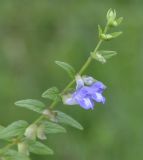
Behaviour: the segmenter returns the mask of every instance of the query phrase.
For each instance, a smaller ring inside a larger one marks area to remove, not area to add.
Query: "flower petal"
[[[94,93],[96,94],[92,95],[92,98],[97,102],[102,102],[104,105],[105,101],[105,97],[101,96],[103,95],[99,93]]]
[[[95,92],[102,93],[105,88],[106,90],[106,86],[101,82],[98,81],[94,83],[91,87],[91,89]]]
[[[94,107],[94,102],[88,98],[85,98],[81,99],[76,99],[80,106],[85,109],[88,110],[89,109],[93,109]]]
[[[62,97],[63,103],[69,105],[73,105],[77,104],[76,100],[74,99],[72,95],[68,94],[70,95],[65,95]]]
[[[74,78],[76,78],[76,90],[82,88],[84,86],[84,82],[81,77],[82,76],[78,75]]]
[[[95,81],[95,79],[93,77],[89,76],[82,76],[82,78],[85,84],[88,85],[92,85]]]

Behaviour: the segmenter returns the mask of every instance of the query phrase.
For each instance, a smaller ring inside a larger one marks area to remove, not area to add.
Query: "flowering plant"
[[[16,121],[5,127],[0,125],[0,140],[5,142],[5,146],[0,149],[0,160],[30,160],[30,153],[38,154],[43,155],[53,154],[53,150],[46,145],[42,141],[47,140],[47,135],[51,133],[63,133],[67,130],[60,124],[66,124],[78,129],[83,130],[82,125],[74,119],[68,115],[60,111],[53,109],[59,102],[63,102],[63,104],[68,105],[76,105],[81,107],[86,110],[91,109],[93,110],[96,103],[103,103],[104,105],[106,98],[102,95],[106,87],[103,83],[97,80],[91,76],[88,76],[83,74],[87,67],[88,67],[92,60],[96,60],[102,63],[106,63],[108,59],[117,54],[115,51],[98,50],[102,42],[111,40],[119,36],[122,32],[107,33],[108,29],[118,26],[122,22],[123,18],[122,17],[118,18],[116,16],[116,11],[111,9],[107,13],[107,21],[106,25],[103,30],[101,26],[98,26],[99,37],[99,41],[93,52],[91,52],[87,60],[77,73],[74,68],[70,65],[68,63],[57,61],[55,63],[66,71],[72,80],[60,93],[59,89],[56,87],[52,87],[45,91],[42,95],[43,98],[47,98],[53,101],[49,107],[48,107],[42,102],[38,100],[33,99],[21,100],[16,102],[15,105],[19,107],[23,107],[27,109],[31,110],[40,114],[39,118],[34,121],[34,122],[30,124],[24,120],[20,120]],[[76,82],[76,87],[71,89],[71,88]]]

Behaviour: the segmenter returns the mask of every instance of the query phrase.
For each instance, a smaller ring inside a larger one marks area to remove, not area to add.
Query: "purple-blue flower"
[[[91,77],[83,76],[82,78],[78,75],[76,78],[76,91],[71,94],[63,96],[63,100],[64,104],[71,105],[79,104],[81,107],[87,110],[89,109],[93,109],[95,104],[95,102],[102,103],[104,104],[105,102],[105,98],[102,94],[104,90],[106,87],[103,83],[99,81],[95,81],[95,79]]]

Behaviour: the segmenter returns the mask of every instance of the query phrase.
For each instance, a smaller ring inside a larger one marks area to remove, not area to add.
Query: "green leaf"
[[[15,104],[16,106],[26,108],[33,111],[40,113],[42,113],[43,109],[44,111],[45,105],[45,104],[38,100],[30,99],[26,99],[28,100],[21,100],[16,102]]]
[[[29,146],[29,151],[35,154],[42,155],[50,155],[48,154],[52,155],[54,153],[53,150],[49,148],[49,147],[42,143],[37,141],[34,141],[30,143]]]
[[[122,34],[121,30],[120,32],[114,32],[109,34],[113,37],[111,38],[115,38],[121,35]]]
[[[118,53],[116,51],[112,51],[100,50],[102,51],[98,51],[98,54],[102,55],[105,59],[107,59],[111,58],[111,57],[116,55]]]
[[[55,111],[57,114],[57,120],[59,123],[63,123],[71,126],[78,129],[83,130],[83,128],[81,124],[68,115],[64,113],[59,111]]]
[[[23,120],[19,120],[19,121],[14,122],[6,127],[0,131],[0,139],[7,139],[22,135],[24,134],[26,127],[27,129],[28,123],[27,122]]]
[[[123,19],[123,17],[121,17],[116,20],[117,25],[120,25],[122,23]]]
[[[59,61],[55,61],[55,63],[66,71],[71,78],[74,78],[75,74],[75,71],[73,67],[67,63]]]
[[[30,160],[27,156],[18,152],[14,150],[10,149],[11,150],[7,150],[4,155],[4,160]]]
[[[66,131],[67,130],[63,127],[55,123],[50,122],[46,121],[44,122],[43,123],[45,128],[45,132],[46,134],[55,133],[65,133]]]
[[[59,91],[57,87],[52,87],[48,89],[42,94],[43,99],[44,98],[48,98],[55,101],[56,99],[56,101],[60,100]]]

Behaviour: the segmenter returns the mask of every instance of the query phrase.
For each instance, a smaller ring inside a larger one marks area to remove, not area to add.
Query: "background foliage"
[[[85,60],[90,52],[95,46],[98,39],[97,24],[105,25],[105,12],[110,8],[115,8],[119,16],[124,16],[124,22],[121,27],[124,32],[124,34],[110,43],[104,43],[105,47],[110,50],[117,50],[120,54],[112,59],[107,64],[103,65],[97,62],[88,68],[88,73],[94,75],[95,78],[104,82],[108,87],[105,94],[107,98],[106,106],[98,104],[94,111],[86,111],[78,107],[73,107],[60,105],[56,107],[71,115],[81,122],[86,130],[81,131],[68,127],[68,134],[53,135],[49,135],[47,142],[51,148],[55,149],[55,155],[48,158],[52,160],[62,159],[75,160],[93,160],[97,159],[108,160],[133,160],[135,159],[142,160],[143,156],[142,147],[143,149],[143,128],[142,124],[143,118],[142,114],[143,110],[141,97],[143,88],[142,62],[143,40],[142,1],[136,0],[101,0],[60,0],[30,0],[1,0],[0,3],[0,105],[0,124],[5,125],[18,119],[25,119],[32,122],[37,116],[31,112],[14,106],[14,102],[20,99],[24,99],[31,98],[38,99],[45,89],[55,85],[62,89],[69,80],[69,78],[65,76],[65,72],[54,64],[54,60],[66,61],[74,66],[78,70]],[[46,160],[46,157],[35,156],[35,160],[41,158]]]

